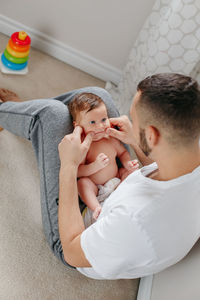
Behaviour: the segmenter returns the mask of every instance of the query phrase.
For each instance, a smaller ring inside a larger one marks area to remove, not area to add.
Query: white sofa
[[[148,276],[141,279],[140,282],[137,300],[200,300],[200,243],[200,238],[195,245],[186,257],[182,260],[176,264],[170,267],[163,271],[152,276]]]

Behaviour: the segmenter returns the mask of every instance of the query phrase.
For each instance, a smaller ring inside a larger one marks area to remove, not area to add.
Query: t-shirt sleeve
[[[106,279],[129,278],[129,274],[133,273],[134,269],[143,268],[152,258],[152,251],[145,233],[138,224],[135,219],[126,214],[120,212],[120,208],[112,212],[108,215],[100,219],[85,230],[81,235],[81,246],[87,259],[90,263],[94,271],[100,276]],[[80,268],[83,270],[89,268]],[[84,271],[88,273],[89,269]]]

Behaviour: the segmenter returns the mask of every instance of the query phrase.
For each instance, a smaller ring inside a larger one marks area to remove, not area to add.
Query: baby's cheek
[[[83,132],[85,132],[85,136],[89,133],[94,132],[94,130],[90,129],[88,129]]]
[[[87,127],[85,126],[83,127],[82,127],[85,134],[86,135],[93,130],[88,126]]]

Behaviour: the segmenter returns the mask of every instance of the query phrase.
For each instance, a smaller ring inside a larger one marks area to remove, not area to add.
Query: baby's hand
[[[95,162],[97,165],[99,170],[104,168],[105,167],[109,164],[109,158],[104,153],[100,153],[96,158]]]
[[[128,161],[125,163],[124,164],[125,169],[129,170],[127,171],[133,171],[131,172],[138,170],[139,168],[139,164],[137,159],[129,161]]]
[[[102,208],[100,207],[102,206],[97,206],[93,213],[93,217],[96,221],[100,213]]]

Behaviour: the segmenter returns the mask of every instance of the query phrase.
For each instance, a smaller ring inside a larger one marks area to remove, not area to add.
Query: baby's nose
[[[98,126],[100,128],[104,128],[104,124],[103,123],[99,123]]]

